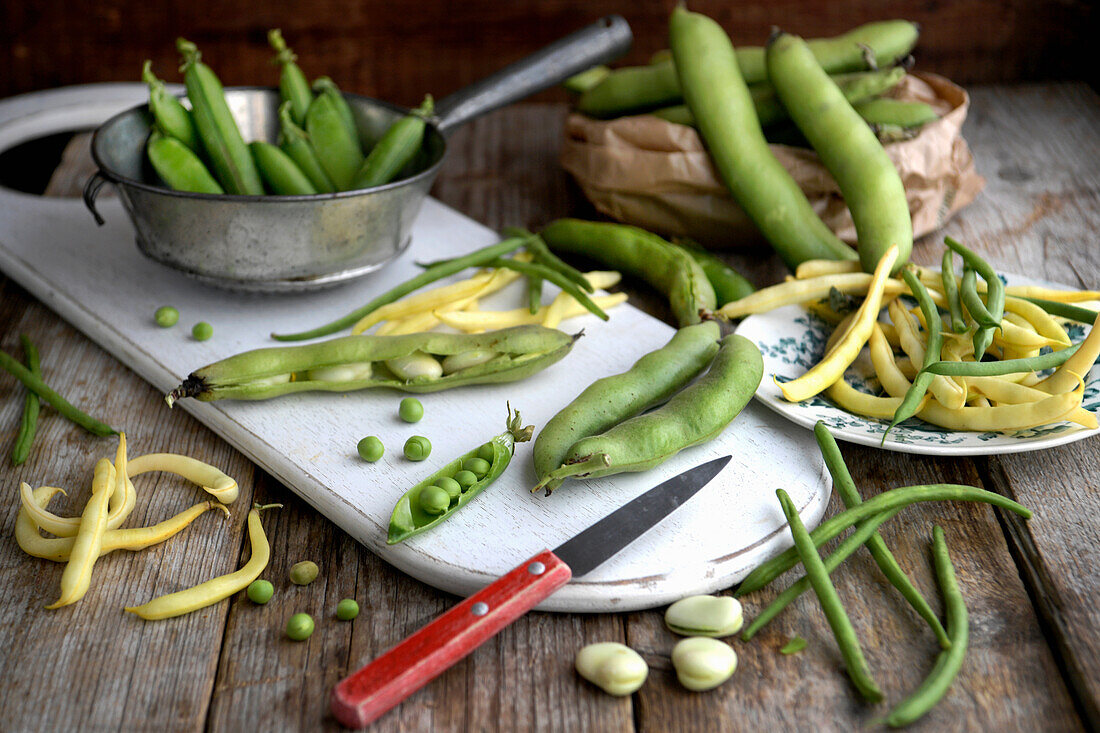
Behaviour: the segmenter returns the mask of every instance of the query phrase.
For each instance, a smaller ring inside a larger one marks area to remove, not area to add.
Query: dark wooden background
[[[309,77],[327,74],[348,90],[411,105],[428,92],[442,96],[607,13],[622,13],[635,31],[635,47],[626,60],[640,63],[666,43],[667,17],[676,0],[315,0],[309,2],[97,0],[5,0],[0,3],[0,97],[67,84],[138,79],[142,60],[151,58],[159,75],[177,80],[174,40],[180,34],[196,42],[226,84],[267,84],[276,79],[265,37],[268,28],[281,27]],[[1097,85],[1097,65],[1088,53],[1096,23],[1096,12],[1087,0],[771,0],[692,0],[689,7],[719,19],[737,44],[762,44],[773,24],[807,36],[836,34],[866,20],[904,17],[921,23],[924,30],[918,51],[918,65],[964,83],[1081,78]],[[560,92],[543,94],[540,101],[565,101]]]

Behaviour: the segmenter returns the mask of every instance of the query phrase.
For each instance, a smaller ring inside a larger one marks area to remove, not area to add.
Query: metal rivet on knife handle
[[[487,604],[483,602],[476,602],[471,608],[471,613],[476,616],[483,616],[487,614],[489,610],[489,608]]]
[[[527,569],[530,574],[535,575],[540,575],[544,573],[546,569],[544,564],[536,561],[530,564]]]

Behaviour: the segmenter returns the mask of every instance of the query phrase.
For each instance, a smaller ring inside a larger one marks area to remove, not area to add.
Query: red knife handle
[[[569,567],[549,550],[544,550],[518,566],[496,581],[451,609],[336,685],[331,696],[331,708],[336,718],[345,726],[359,728],[366,726],[440,674],[568,582],[572,575]]]

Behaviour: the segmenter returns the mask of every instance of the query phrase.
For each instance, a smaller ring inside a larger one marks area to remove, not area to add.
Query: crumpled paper
[[[712,249],[759,244],[761,236],[721,182],[695,129],[643,114],[601,122],[575,113],[567,117],[561,162],[598,210],[614,219],[669,236],[687,236]],[[915,138],[884,146],[904,181],[915,237],[933,232],[976,197],[986,182],[976,171],[973,156],[960,132],[970,104],[964,89],[938,75],[920,72],[908,74],[888,96],[930,103],[942,117],[924,126]],[[812,150],[773,144],[771,150],[804,191],[817,214],[844,242],[857,242],[853,222],[835,182]]]

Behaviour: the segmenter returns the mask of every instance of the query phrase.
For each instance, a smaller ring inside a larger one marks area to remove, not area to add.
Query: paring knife
[[[365,727],[570,581],[570,577],[584,576],[646,532],[699,491],[730,462],[730,455],[699,465],[654,487],[551,551],[541,551],[337,684],[330,699],[334,716],[347,727]]]

